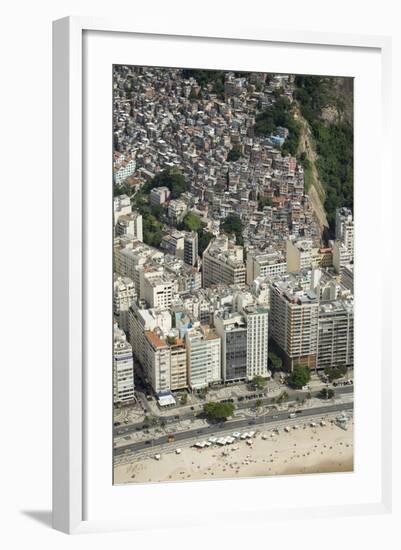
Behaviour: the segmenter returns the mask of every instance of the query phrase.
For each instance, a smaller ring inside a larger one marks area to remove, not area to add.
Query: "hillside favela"
[[[353,304],[354,236],[353,203],[353,80],[348,78],[125,66],[113,67],[114,290],[113,417],[114,484],[140,483],[353,471],[354,308]]]

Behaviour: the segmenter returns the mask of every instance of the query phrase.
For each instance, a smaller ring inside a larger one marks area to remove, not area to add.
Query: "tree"
[[[234,145],[227,155],[227,161],[229,162],[236,161],[242,156],[241,151],[241,147],[238,145]]]
[[[143,188],[144,191],[149,193],[152,188],[157,187],[164,186],[168,187],[171,193],[171,198],[174,199],[178,198],[181,194],[187,191],[189,187],[182,173],[176,168],[168,168],[158,173],[149,184],[145,184]]]
[[[193,87],[192,87],[188,98],[190,101],[194,101],[197,100],[200,94],[199,91],[200,93],[199,87],[198,90]]]
[[[268,357],[271,365],[275,370],[280,371],[282,368],[282,359],[272,351],[269,351],[268,353]]]
[[[202,227],[198,232],[198,251],[200,256],[201,256],[208,246],[211,240],[212,240],[214,236],[212,233],[205,231]]]
[[[261,390],[264,389],[267,383],[267,380],[261,376],[257,375],[252,379],[251,383],[254,388],[257,389]]]
[[[202,399],[205,399],[208,392],[208,388],[206,387],[204,387],[199,390],[199,394]]]
[[[146,427],[158,425],[159,421],[157,417],[153,416],[145,416],[144,421]]]
[[[340,366],[338,367],[328,367],[323,370],[325,374],[331,382],[336,379],[343,377],[346,373],[348,369],[344,366]]]
[[[276,398],[276,402],[279,403],[280,403],[287,400],[289,396],[288,393],[289,392],[284,391]]]
[[[164,214],[164,210],[162,206],[160,205],[155,205],[157,206],[152,206],[151,209],[152,215],[159,220],[161,219],[163,214]]]
[[[310,380],[310,368],[300,365],[295,365],[292,372],[287,378],[287,383],[291,388],[299,389],[306,385]]]
[[[262,400],[261,399],[257,399],[255,405],[257,409],[261,408],[263,404]]]
[[[180,404],[182,405],[186,405],[188,401],[188,396],[185,392],[181,397],[180,400]]]
[[[225,71],[219,71],[196,69],[184,69],[182,72],[184,78],[194,78],[198,83],[202,90],[206,89],[211,88],[211,92],[216,94],[220,99],[224,99],[224,87]]]
[[[279,126],[287,128],[289,132],[281,148],[283,155],[289,154],[296,155],[298,148],[301,130],[300,124],[295,120],[291,111],[292,107],[288,98],[281,95],[279,89],[274,93],[276,101],[266,109],[262,111],[256,116],[254,130],[256,136],[268,136],[274,133]]]
[[[334,397],[335,393],[333,389],[323,388],[319,393],[319,397],[323,399],[331,399]]]
[[[242,238],[243,225],[240,218],[237,214],[231,213],[225,218],[221,225],[221,231],[231,234],[235,234],[237,242],[238,243]]]
[[[265,206],[272,206],[272,201],[271,197],[259,197],[258,204],[258,209],[262,211]]]
[[[185,215],[185,216],[182,223],[182,228],[188,231],[198,232],[202,227],[202,222],[199,216],[191,212],[190,212]]]
[[[219,421],[224,421],[233,415],[235,409],[234,404],[230,403],[207,402],[204,406],[204,412],[208,419],[208,420],[216,422]]]

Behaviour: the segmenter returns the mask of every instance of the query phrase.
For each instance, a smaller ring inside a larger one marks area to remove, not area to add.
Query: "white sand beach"
[[[199,449],[183,446],[180,455],[173,452],[164,452],[159,460],[153,458],[139,458],[129,463],[116,466],[114,472],[114,484],[141,483],[187,480],[213,479],[313,473],[344,472],[353,470],[353,423],[349,422],[348,430],[344,430],[329,422],[326,426],[291,428],[289,432],[282,431],[279,435],[265,431],[265,440],[259,432],[251,441],[251,445],[241,440],[230,446]]]

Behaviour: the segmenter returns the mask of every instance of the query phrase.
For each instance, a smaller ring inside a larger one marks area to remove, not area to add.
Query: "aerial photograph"
[[[282,475],[353,472],[354,310],[353,79],[346,77],[113,65],[113,134],[112,139],[114,236],[113,265],[113,484],[230,479]]]

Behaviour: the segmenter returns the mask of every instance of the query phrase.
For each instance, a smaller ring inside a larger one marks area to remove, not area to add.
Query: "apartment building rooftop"
[[[318,302],[318,297],[315,291],[310,288],[311,276],[311,271],[305,270],[298,273],[291,273],[275,277],[272,281],[272,287],[278,291],[288,302],[302,304],[313,303]]]
[[[155,349],[158,349],[167,347],[166,341],[155,331],[145,331],[144,334],[147,339],[152,345]]]

